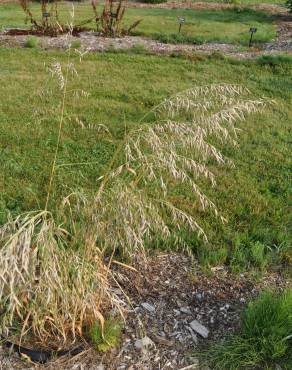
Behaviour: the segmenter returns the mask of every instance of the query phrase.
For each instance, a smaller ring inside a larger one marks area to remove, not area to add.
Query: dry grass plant
[[[264,99],[248,100],[249,91],[243,87],[235,85],[215,85],[195,87],[179,93],[164,101],[148,113],[156,115],[156,123],[145,123],[146,115],[136,129],[130,132],[123,140],[112,159],[107,173],[102,177],[93,208],[98,237],[105,249],[116,249],[128,258],[144,254],[145,239],[150,240],[160,237],[165,240],[172,235],[175,228],[187,227],[191,232],[197,232],[207,243],[207,236],[202,228],[187,210],[179,208],[171,199],[171,190],[181,184],[189,187],[192,199],[196,200],[195,205],[200,207],[205,211],[209,210],[217,217],[224,221],[215,204],[205,194],[197,183],[203,178],[209,182],[211,186],[215,186],[215,176],[209,168],[210,163],[232,164],[211,142],[214,138],[222,143],[236,144],[237,130],[235,126],[236,121],[244,119],[245,114],[259,111],[264,108],[266,103]],[[180,248],[184,246],[184,241],[177,237],[176,242]]]

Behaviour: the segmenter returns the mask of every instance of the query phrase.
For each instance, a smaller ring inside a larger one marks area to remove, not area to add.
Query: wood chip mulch
[[[218,341],[238,329],[240,316],[250,299],[256,296],[265,287],[282,289],[290,284],[279,272],[268,274],[262,278],[260,282],[253,281],[248,274],[232,275],[224,265],[214,268],[207,276],[191,258],[181,254],[159,254],[148,258],[146,263],[140,263],[135,265],[137,272],[120,267],[114,269],[115,284],[114,291],[124,302],[124,307],[126,322],[123,334],[119,346],[102,355],[89,347],[86,351],[72,358],[64,357],[43,366],[27,364],[19,360],[14,353],[10,358],[4,349],[0,349],[0,368],[5,370],[20,369],[41,369],[112,370],[164,370],[189,368],[200,369],[197,356],[201,349],[213,341]],[[199,333],[194,330],[192,325],[194,321],[199,322],[209,333],[207,338],[202,337]]]

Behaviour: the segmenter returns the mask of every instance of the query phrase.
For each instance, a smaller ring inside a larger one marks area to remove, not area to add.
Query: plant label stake
[[[50,13],[48,12],[44,12],[43,15],[43,19],[45,19],[45,23],[48,27],[48,18],[50,17]]]
[[[251,33],[249,43],[249,47],[253,46],[252,45],[253,34],[257,32],[257,28],[253,28],[255,27],[251,28],[250,28],[249,32]]]
[[[178,18],[179,27],[179,31],[178,31],[180,34],[182,25],[183,24],[185,23],[185,18],[181,17]]]

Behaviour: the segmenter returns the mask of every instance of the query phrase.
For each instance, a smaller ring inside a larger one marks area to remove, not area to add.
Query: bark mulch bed
[[[42,366],[30,365],[19,360],[15,354],[9,357],[4,349],[0,350],[0,368],[9,370],[35,368],[56,369],[121,370],[126,369],[134,370],[181,369],[186,368],[200,369],[197,356],[201,348],[213,341],[217,341],[238,329],[240,316],[248,301],[255,296],[265,287],[282,289],[289,284],[280,273],[271,273],[263,277],[260,282],[253,281],[247,274],[233,275],[224,266],[213,268],[212,273],[208,276],[201,271],[198,265],[185,255],[179,254],[159,254],[147,259],[147,263],[136,265],[137,272],[118,268],[114,272],[115,278],[117,282],[114,291],[124,302],[125,307],[126,323],[119,347],[101,355],[89,347],[82,353],[72,358],[64,357]],[[194,329],[194,321],[204,326],[203,336],[209,331],[206,339]],[[124,295],[130,299],[130,305]]]

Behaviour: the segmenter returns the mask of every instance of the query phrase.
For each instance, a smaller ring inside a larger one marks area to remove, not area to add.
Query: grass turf
[[[71,113],[66,120],[58,162],[57,177],[54,185],[52,209],[57,208],[60,198],[73,190],[96,191],[98,178],[104,171],[116,147],[127,129],[135,126],[144,114],[163,99],[176,92],[192,86],[220,82],[245,84],[256,96],[264,95],[275,100],[276,104],[268,108],[264,114],[253,115],[238,125],[242,129],[239,148],[223,148],[224,152],[235,161],[236,168],[215,168],[218,175],[218,188],[204,190],[213,199],[229,222],[224,225],[196,209],[187,190],[181,187],[171,196],[196,216],[209,235],[212,247],[206,247],[193,235],[184,235],[203,263],[215,264],[228,262],[237,270],[253,267],[264,269],[276,254],[289,260],[289,245],[291,238],[289,231],[289,193],[291,196],[289,161],[292,112],[291,108],[292,92],[292,66],[290,58],[265,58],[258,62],[231,62],[219,60],[206,60],[198,62],[176,58],[112,53],[87,55],[80,65],[78,57],[72,57],[79,74],[69,87],[82,89],[90,93],[89,98],[71,97],[67,103],[67,112]],[[34,49],[1,49],[0,50],[0,151],[0,222],[4,222],[9,212],[15,215],[21,212],[44,207],[50,165],[56,143],[58,106],[60,96],[45,67],[56,60],[65,62],[66,52],[44,51]],[[107,126],[111,135],[98,130],[100,124]],[[86,165],[73,165],[69,164],[91,162]],[[158,242],[157,246],[165,246],[166,242]],[[46,93],[41,97],[39,93],[44,89]]]
[[[257,27],[258,30],[254,38],[254,43],[260,43],[269,41],[276,37],[275,27],[272,16],[260,11],[249,9],[205,10],[163,9],[147,9],[129,8],[126,12],[124,23],[128,27],[140,18],[142,21],[134,31],[135,34],[158,39],[164,42],[193,43],[215,42],[238,43],[242,45],[247,45],[250,36],[249,31],[249,27]],[[2,4],[0,7],[0,27],[24,27],[28,26],[25,22],[25,16],[22,10],[18,4]],[[90,4],[79,3],[75,4],[75,24],[79,24],[82,21],[94,17]],[[62,22],[66,23],[68,19],[71,7],[70,3],[61,3],[59,7],[60,18]],[[183,25],[180,37],[177,37],[178,29],[177,17],[185,17],[186,23]],[[39,4],[33,3],[31,7],[33,13],[38,20],[41,13]],[[95,29],[95,24],[91,22],[86,27]]]

